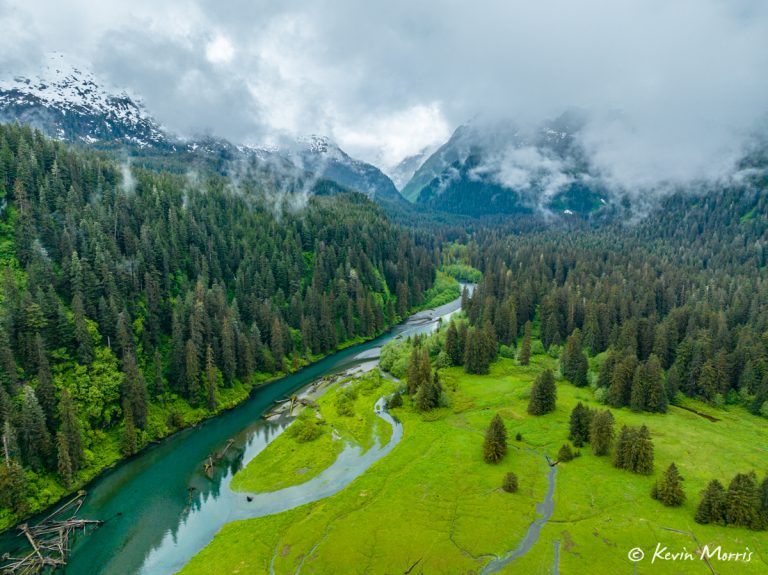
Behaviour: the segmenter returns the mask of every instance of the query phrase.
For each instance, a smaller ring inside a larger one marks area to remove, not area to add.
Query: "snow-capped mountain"
[[[319,177],[331,180],[342,186],[364,193],[373,199],[382,200],[403,201],[391,179],[373,165],[352,158],[337,145],[328,138],[323,136],[312,135],[300,138],[279,151],[292,161],[297,168],[314,174]]]
[[[445,211],[471,215],[528,212],[542,208],[567,214],[592,212],[602,206],[601,197],[604,191],[593,174],[577,136],[584,120],[579,114],[570,113],[531,129],[523,129],[511,121],[474,121],[458,128],[447,143],[434,152],[415,173],[402,192],[403,196],[413,202]]]
[[[31,125],[51,137],[106,148],[120,147],[141,155],[174,156],[173,162],[204,159],[216,169],[228,173],[239,169],[238,164],[263,163],[261,171],[273,174],[280,170],[293,179],[300,173],[308,172],[320,178],[330,180],[343,187],[361,192],[376,200],[402,200],[391,180],[376,167],[352,158],[327,138],[315,136],[300,139],[285,148],[262,148],[236,144],[212,135],[183,139],[167,131],[156,121],[138,98],[121,89],[109,88],[84,65],[74,65],[61,53],[50,54],[43,68],[37,75],[0,78],[0,122],[19,122]],[[167,161],[159,161],[158,166],[167,165]]]
[[[22,76],[0,79],[0,121],[7,122],[18,121],[29,124],[54,138],[85,142],[90,144],[118,142],[143,147],[167,143],[167,139],[162,129],[153,119],[140,102],[124,91],[107,90],[86,68],[73,65],[61,54],[51,54],[47,59],[45,66],[38,75],[28,77]]]

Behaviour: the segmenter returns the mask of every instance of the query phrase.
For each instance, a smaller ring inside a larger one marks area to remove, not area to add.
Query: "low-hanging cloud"
[[[591,118],[580,134],[581,143],[604,180],[628,188],[721,177],[731,170],[757,120],[768,110],[768,4],[761,0],[626,0],[483,1],[470,3],[455,0],[375,3],[352,0],[237,0],[224,3],[208,0],[171,0],[161,3],[76,0],[64,11],[56,0],[4,0],[0,5],[0,18],[18,35],[18,22],[31,21],[16,48],[10,41],[3,44],[3,67],[24,61],[24,52],[33,44],[46,51],[60,50],[91,60],[101,74],[143,96],[148,108],[168,127],[185,135],[206,132],[247,143],[270,141],[277,134],[328,134],[352,154],[390,168],[395,162],[445,138],[448,131],[478,114],[536,123],[576,106]],[[520,169],[565,174],[530,151],[514,152],[506,164],[501,150],[498,177],[505,181],[522,177]]]

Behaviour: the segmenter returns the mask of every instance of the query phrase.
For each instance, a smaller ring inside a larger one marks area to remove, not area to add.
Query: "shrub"
[[[388,399],[387,404],[387,409],[397,408],[402,406],[403,402],[401,393],[397,392]]]
[[[569,444],[564,444],[560,449],[558,453],[558,460],[562,462],[568,462],[573,460],[574,455]]]
[[[505,476],[502,485],[502,489],[506,492],[510,493],[514,493],[518,491],[518,478],[514,472],[508,472]]]

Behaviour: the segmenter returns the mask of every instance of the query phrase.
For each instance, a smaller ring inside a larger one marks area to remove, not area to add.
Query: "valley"
[[[76,2],[0,0],[0,505],[0,575],[393,575],[588,574],[749,575],[768,572],[768,86],[765,63],[768,9],[746,0],[669,3],[531,2],[450,3],[266,2]]]

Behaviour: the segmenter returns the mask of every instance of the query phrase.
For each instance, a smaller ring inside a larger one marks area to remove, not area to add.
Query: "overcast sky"
[[[425,147],[444,141],[457,126],[478,115],[536,121],[553,116],[570,107],[583,108],[598,117],[586,139],[596,158],[620,177],[641,178],[649,173],[672,177],[719,171],[731,160],[744,136],[768,108],[768,4],[765,0],[543,0],[454,1],[266,0],[0,0],[0,64],[4,70],[30,71],[45,52],[58,51],[89,62],[97,74],[142,96],[149,110],[166,126],[184,135],[207,131],[239,142],[262,143],[279,134],[326,134],[354,155],[387,167]]]

